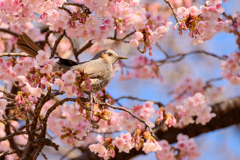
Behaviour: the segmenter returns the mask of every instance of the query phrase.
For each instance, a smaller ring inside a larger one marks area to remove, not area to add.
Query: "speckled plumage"
[[[62,59],[60,61],[57,65],[54,66],[53,70],[55,71],[59,70],[63,71],[70,70],[80,70],[87,74],[91,81],[91,84],[92,92],[96,92],[99,91],[106,86],[110,82],[113,75],[113,65],[120,59],[128,59],[125,57],[121,57],[114,51],[110,49],[106,50],[103,50],[97,53],[91,60],[84,62],[78,63],[78,64],[75,62]],[[21,50],[29,54],[34,57],[38,54],[38,52],[40,49],[24,32],[19,38],[17,42],[17,47]],[[84,88],[85,84],[83,82],[82,87]],[[66,60],[68,63],[63,64]]]

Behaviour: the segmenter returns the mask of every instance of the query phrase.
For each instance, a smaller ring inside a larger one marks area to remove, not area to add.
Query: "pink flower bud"
[[[142,39],[143,38],[143,34],[140,32],[136,32],[134,35],[135,39],[138,40]]]
[[[132,39],[131,41],[130,39],[130,44],[131,46],[136,48],[137,47],[139,46],[138,40],[134,39]]]

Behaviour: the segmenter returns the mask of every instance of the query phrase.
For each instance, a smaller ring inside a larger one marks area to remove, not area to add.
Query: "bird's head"
[[[100,58],[104,61],[113,65],[116,64],[114,63],[121,59],[129,59],[126,57],[120,56],[114,51],[110,49],[106,49],[108,50],[103,50],[99,52],[95,55],[93,59],[97,59]]]

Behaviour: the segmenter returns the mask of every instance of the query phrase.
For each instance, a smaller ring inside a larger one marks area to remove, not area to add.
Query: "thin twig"
[[[187,56],[193,54],[203,54],[216,58],[220,60],[226,60],[226,58],[218,56],[215,54],[204,51],[199,50],[195,50],[197,51],[193,51],[188,53],[179,53],[175,55],[171,56],[168,57],[170,58],[166,58],[158,61],[154,61],[160,63],[160,65],[163,65],[167,63],[174,63],[180,61],[186,57]],[[123,67],[134,69],[139,69],[143,67],[148,65],[152,65],[153,63],[153,61],[152,61],[148,64],[137,66],[126,66],[126,65]]]
[[[136,100],[144,102],[149,101],[153,102],[155,104],[159,105],[160,107],[163,106],[165,106],[160,102],[149,100],[141,99],[136,97],[128,96],[123,96],[121,97],[120,97],[116,99],[115,100],[115,101],[119,101],[121,99],[127,99]]]
[[[0,53],[0,57],[6,56],[9,57],[14,56],[27,57],[32,57],[30,55],[25,53],[26,52],[21,52],[19,53]]]
[[[78,63],[79,61],[78,56],[87,49],[93,45],[92,40],[89,40],[80,50],[75,53],[75,58],[77,61]]]
[[[131,42],[124,40],[126,39],[132,35],[137,31],[135,29],[134,31],[130,33],[123,37],[124,38],[118,39],[114,34],[114,37],[107,37],[107,39],[118,41],[120,41],[125,43],[129,43]]]
[[[165,50],[164,51],[158,42],[156,44],[159,49],[164,53],[167,58],[169,58],[169,56]]]
[[[41,151],[42,156],[46,159],[44,160],[48,160],[47,156],[42,152]]]
[[[53,58],[57,49],[57,47],[59,44],[61,40],[64,36],[66,34],[64,30],[64,33],[60,35],[56,41],[55,41],[51,54],[51,58]]]
[[[10,155],[16,153],[18,151],[13,150],[15,151],[9,151],[0,153],[0,157],[7,156],[5,155]]]
[[[175,19],[178,24],[179,24],[179,21],[176,14],[172,5],[168,0],[164,0],[168,5],[171,9]]]
[[[124,111],[128,113],[141,122],[145,124],[145,126],[149,129],[150,133],[154,136],[154,132],[153,132],[151,127],[150,127],[148,123],[147,125],[147,122],[137,116],[131,112],[131,111],[124,107],[120,107],[112,105],[108,103],[101,103],[98,105],[105,105],[111,107],[111,108],[120,110]]]
[[[72,148],[61,157],[60,160],[62,160],[66,157],[73,151],[77,148],[74,147]]]
[[[0,142],[8,139],[13,137],[17,135],[27,134],[27,132],[25,131],[20,131],[16,130],[14,133],[10,134],[9,134],[6,136],[2,138],[0,138]]]
[[[16,37],[19,37],[19,34],[8,29],[0,28],[0,32],[4,32],[12,35]]]
[[[63,6],[64,7],[57,7],[60,9],[64,10],[71,16],[72,15],[71,11]]]

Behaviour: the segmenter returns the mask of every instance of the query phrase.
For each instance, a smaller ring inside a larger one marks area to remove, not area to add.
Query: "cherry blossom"
[[[221,63],[221,68],[222,70],[221,75],[225,78],[230,81],[231,84],[236,84],[234,85],[240,84],[240,74],[239,76],[240,68],[240,63],[239,65],[240,59],[240,53],[234,52],[232,53],[231,53],[229,58],[224,62]]]

